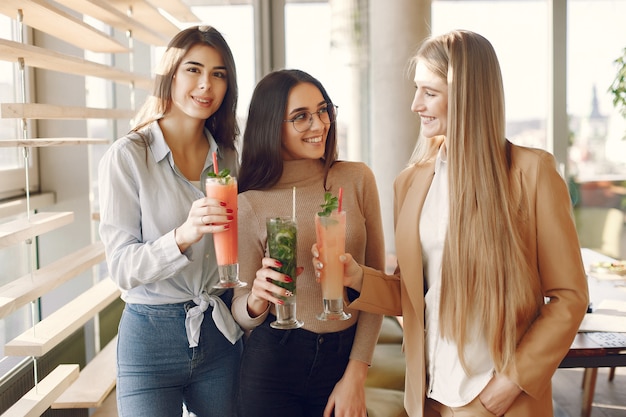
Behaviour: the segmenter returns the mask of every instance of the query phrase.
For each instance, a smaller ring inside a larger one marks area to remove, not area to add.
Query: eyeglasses
[[[283,120],[283,122],[291,122],[296,130],[297,131],[302,133],[310,129],[313,122],[313,114],[316,114],[322,123],[327,124],[333,123],[336,119],[338,108],[338,106],[332,104],[324,107],[313,113],[305,111],[300,113],[291,119]]]

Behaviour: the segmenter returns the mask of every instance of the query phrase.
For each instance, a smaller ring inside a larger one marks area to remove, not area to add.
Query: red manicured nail
[[[289,283],[293,282],[293,279],[291,277],[287,276],[285,276],[285,281]]]

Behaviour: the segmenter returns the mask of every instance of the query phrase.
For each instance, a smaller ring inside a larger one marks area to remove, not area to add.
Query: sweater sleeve
[[[240,280],[249,284],[244,287],[235,288],[232,306],[232,312],[233,316],[239,325],[245,330],[252,330],[263,322],[266,318],[269,312],[269,308],[263,313],[256,317],[250,317],[247,307],[247,301],[256,275],[256,271],[261,267],[263,258],[265,254],[265,241],[260,237],[265,236],[265,230],[264,223],[262,223],[244,195],[240,194],[238,198],[238,244],[239,272]]]
[[[363,165],[364,169],[361,176],[363,183],[363,190],[359,204],[361,206],[367,232],[364,264],[376,269],[385,270],[385,257],[384,238],[379,198],[375,179],[373,173],[367,166]],[[371,365],[374,351],[382,324],[383,315],[362,311],[359,315],[356,334],[350,358],[362,361]]]

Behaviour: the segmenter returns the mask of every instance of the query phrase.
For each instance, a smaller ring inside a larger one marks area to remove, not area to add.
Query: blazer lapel
[[[396,236],[395,240],[398,263],[401,269],[402,281],[411,302],[417,311],[423,308],[424,300],[423,267],[419,234],[419,218],[426,196],[434,175],[434,163],[430,164],[415,169],[410,180],[405,188],[397,190],[399,204],[396,215]]]

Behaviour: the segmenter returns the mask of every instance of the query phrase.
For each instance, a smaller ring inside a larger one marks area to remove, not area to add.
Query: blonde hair
[[[450,207],[449,224],[443,253],[440,310],[440,325],[442,336],[455,341],[458,345],[460,360],[467,372],[471,372],[463,355],[464,346],[476,335],[476,329],[484,333],[497,372],[513,363],[518,337],[519,324],[524,331],[534,319],[543,300],[538,278],[530,267],[520,228],[526,216],[520,185],[511,173],[510,146],[505,136],[505,107],[501,72],[495,51],[488,40],[473,32],[459,30],[426,40],[412,61],[424,62],[430,70],[448,82],[448,125],[446,146],[448,158]],[[421,138],[412,158],[413,163],[422,163],[432,157],[434,147],[441,142],[441,138]]]

